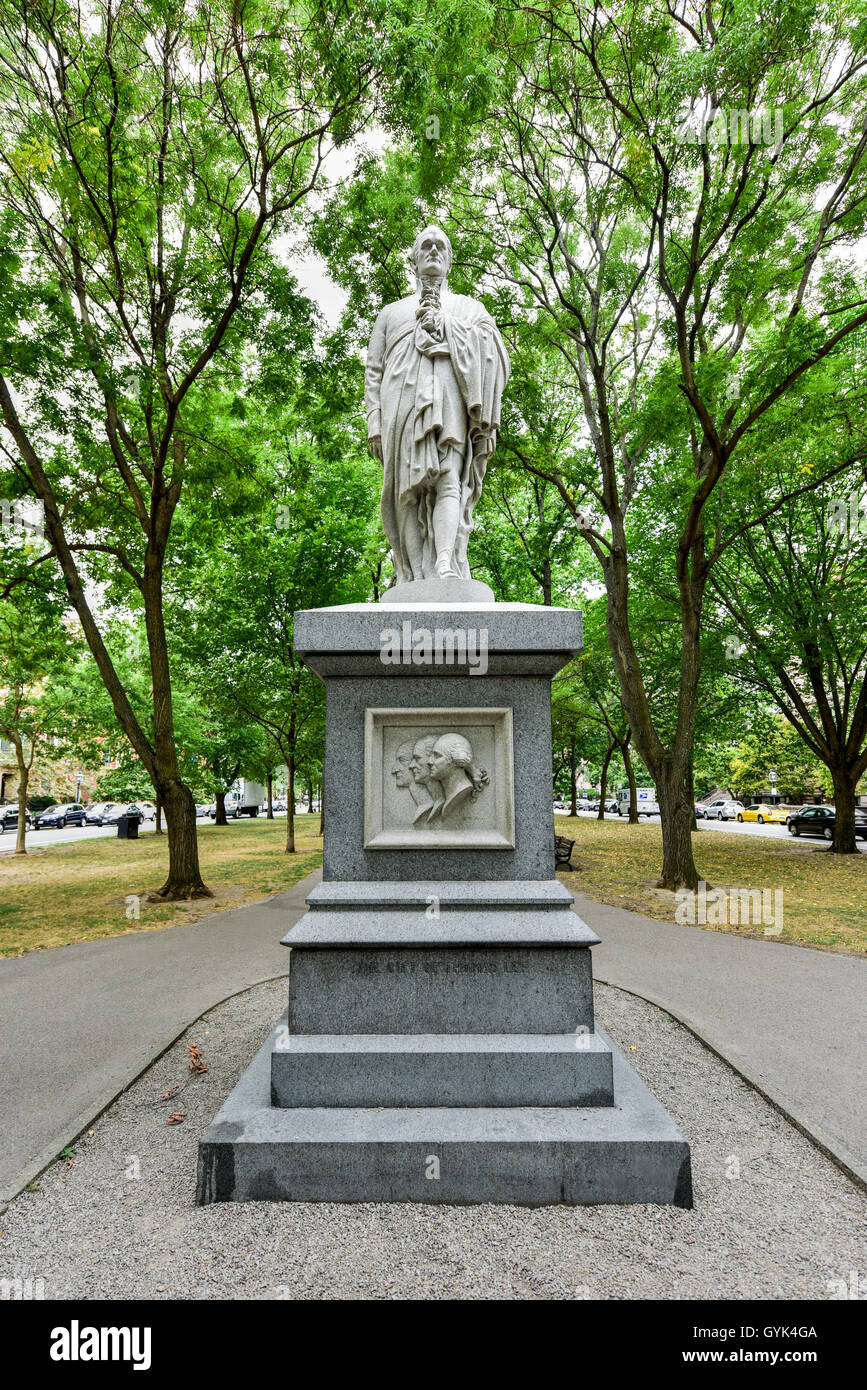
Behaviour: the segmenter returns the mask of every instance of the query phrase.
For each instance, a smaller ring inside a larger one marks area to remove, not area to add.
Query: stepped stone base
[[[309,895],[307,912],[283,940],[291,952],[287,1013],[231,1094],[199,1145],[198,1202],[258,1200],[525,1204],[662,1203],[691,1206],[690,1156],[684,1136],[594,1022],[591,950],[599,938],[574,912],[572,895],[554,876],[551,768],[551,678],[581,646],[581,616],[573,611],[490,603],[483,586],[428,581],[394,589],[382,605],[355,605],[295,614],[295,650],[326,684],[324,880]],[[436,800],[433,776],[408,783],[448,731],[462,739],[448,767],[428,765],[450,779],[451,791]],[[455,768],[474,767],[475,800],[456,784]],[[432,634],[432,664],[415,664],[415,645]]]
[[[277,1107],[471,1107],[613,1105],[612,1049],[596,1034],[509,1034],[321,1035],[291,1035],[278,1038],[271,1059],[271,1102]]]
[[[284,1018],[262,1048],[202,1138],[199,1155],[198,1202],[267,1200],[348,1202],[505,1203],[524,1205],[622,1203],[692,1205],[689,1148],[680,1131],[601,1030],[596,1037],[611,1052],[616,1103],[612,1106],[552,1107],[278,1108],[271,1105],[271,1059],[287,1024]]]

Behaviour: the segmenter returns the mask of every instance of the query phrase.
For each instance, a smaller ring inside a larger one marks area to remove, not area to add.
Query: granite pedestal
[[[296,614],[295,647],[326,686],[324,881],[308,897],[308,911],[283,940],[291,950],[288,1009],[200,1143],[198,1200],[386,1201],[551,1203],[654,1202],[691,1206],[690,1156],[684,1137],[594,1021],[591,952],[598,938],[572,910],[572,895],[553,876],[550,679],[581,646],[580,614],[526,605],[421,603],[358,605]]]

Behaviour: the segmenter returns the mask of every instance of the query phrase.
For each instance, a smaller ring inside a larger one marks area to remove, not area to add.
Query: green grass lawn
[[[285,820],[245,819],[225,827],[198,827],[202,873],[216,897],[183,904],[158,905],[145,902],[146,895],[161,884],[167,871],[167,838],[148,835],[136,841],[85,839],[28,853],[27,857],[0,856],[0,956],[13,956],[37,949],[170,926],[283,891],[322,862],[322,842],[318,835],[318,816],[300,816],[296,822],[298,853],[285,855]],[[693,836],[698,871],[712,886],[784,889],[783,933],[774,939],[843,952],[867,953],[867,858],[830,856],[820,843],[704,831]],[[661,920],[674,920],[675,896],[654,888],[661,861],[660,825],[556,816],[556,831],[578,841],[572,856],[577,872],[559,874],[569,885],[595,899],[631,909]],[[762,938],[761,926],[726,925],[708,928]],[[129,898],[139,898],[139,918],[126,916]]]
[[[829,854],[822,842],[794,841],[782,830],[779,839],[705,830],[693,834],[693,849],[699,875],[716,888],[783,889],[783,932],[772,939],[844,952],[867,953],[867,855],[839,856]],[[657,822],[631,826],[625,821],[555,816],[556,831],[577,842],[571,859],[578,872],[558,874],[569,886],[598,901],[625,907],[661,920],[675,921],[675,895],[654,888],[661,864],[661,829]],[[764,937],[762,926],[730,924],[704,928],[746,936]]]
[[[189,903],[161,905],[145,902],[146,895],[159,887],[167,875],[167,837],[147,834],[134,842],[113,837],[80,840],[28,852],[27,856],[0,855],[0,956],[14,956],[33,950],[174,925],[287,889],[322,861],[322,840],[318,837],[319,815],[296,817],[296,854],[285,855],[286,817],[243,819],[224,827],[198,826],[202,877],[215,894],[214,899],[197,899]],[[133,897],[138,898],[139,918],[126,917]]]

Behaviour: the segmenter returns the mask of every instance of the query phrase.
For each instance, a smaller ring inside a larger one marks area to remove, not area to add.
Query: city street
[[[76,826],[68,826],[62,829],[27,830],[25,843],[28,850],[56,845],[69,842],[111,837],[117,837],[119,827],[115,824],[102,826],[92,825],[84,827]],[[14,852],[17,835],[17,829],[11,829],[0,834],[0,855]],[[139,835],[154,834],[155,825],[153,821],[147,821],[139,829]],[[205,817],[200,817],[197,824],[208,824],[212,823]]]
[[[721,821],[703,819],[696,821],[699,834],[706,831],[747,835],[755,837],[793,840],[785,826],[765,824],[761,826],[754,822]],[[816,845],[824,843],[818,837],[801,836],[798,842],[807,845]],[[597,814],[593,812],[579,811],[577,819],[597,819]],[[641,818],[641,823],[660,824],[659,815]],[[605,819],[611,821],[626,820],[615,813],[606,813]],[[867,852],[867,842],[858,839],[857,844],[860,852]],[[558,816],[564,816],[566,812],[554,812]]]

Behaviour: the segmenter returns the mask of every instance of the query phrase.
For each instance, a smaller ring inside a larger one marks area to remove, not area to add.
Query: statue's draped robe
[[[432,520],[436,484],[446,455],[455,448],[462,459],[460,515],[453,567],[462,578],[470,578],[466,555],[473,510],[480,494],[489,456],[495,447],[503,391],[510,373],[509,356],[495,323],[481,304],[468,297],[444,292],[442,298],[444,333],[440,340],[423,329],[415,316],[420,301],[416,294],[388,306],[378,315],[369,346],[365,378],[368,436],[381,435],[384,471],[381,512],[384,529],[393,551],[397,582],[434,577],[436,560]],[[410,508],[422,541],[422,574],[414,573],[402,539],[400,518]]]

